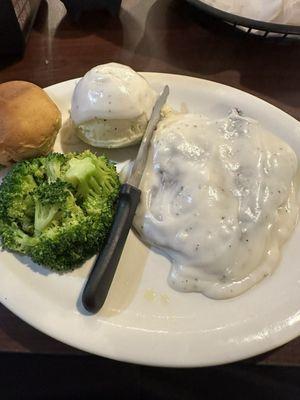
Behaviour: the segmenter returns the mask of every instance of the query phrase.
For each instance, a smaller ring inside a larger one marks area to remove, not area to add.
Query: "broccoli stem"
[[[58,211],[58,209],[56,205],[45,206],[37,202],[35,208],[34,229],[34,234],[35,236],[39,236],[45,228],[49,226],[51,222],[56,215]]]

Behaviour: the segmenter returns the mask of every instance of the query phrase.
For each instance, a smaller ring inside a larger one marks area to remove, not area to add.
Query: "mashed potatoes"
[[[78,136],[87,143],[97,147],[121,147],[136,143],[140,140],[144,133],[154,105],[157,98],[157,94],[149,85],[143,77],[127,66],[115,63],[109,63],[92,68],[77,84],[73,94],[71,108],[71,118],[75,125]]]
[[[169,277],[169,283],[173,288],[183,291],[199,291],[210,297],[218,299],[230,298],[244,292],[273,271],[277,264],[280,256],[280,246],[290,235],[296,223],[298,210],[295,197],[294,181],[297,169],[297,158],[293,150],[283,141],[265,130],[255,121],[242,117],[234,110],[227,119],[212,122],[202,116],[190,114],[170,116],[159,124],[148,159],[148,164],[141,183],[142,197],[134,222],[135,227],[146,241],[162,249],[172,261],[172,268]]]

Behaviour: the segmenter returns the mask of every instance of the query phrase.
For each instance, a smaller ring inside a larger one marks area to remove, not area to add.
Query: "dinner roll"
[[[13,162],[38,156],[48,154],[52,148],[58,132],[61,126],[61,114],[58,108],[43,89],[32,83],[23,81],[10,81],[0,85],[0,165],[7,166]]]

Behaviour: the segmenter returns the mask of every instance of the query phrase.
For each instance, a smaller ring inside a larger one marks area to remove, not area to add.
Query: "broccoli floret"
[[[62,215],[62,211],[65,207],[67,200],[69,196],[73,196],[67,183],[58,179],[51,183],[45,183],[45,182],[38,186],[34,193],[35,208],[34,219],[34,232],[35,236],[39,236],[50,224],[59,224],[61,220]]]
[[[25,233],[33,233],[33,225],[32,220],[34,213],[34,204],[32,194],[37,187],[34,177],[34,172],[37,171],[36,165],[23,162],[15,165],[14,169],[7,174],[1,186],[0,201],[0,220],[2,221],[15,222]]]
[[[66,181],[73,185],[74,188],[76,188],[78,196],[83,199],[83,207],[92,211],[103,204],[103,199],[115,198],[119,190],[119,182],[114,179],[114,173],[115,169],[114,165],[109,163],[106,157],[98,157],[89,152],[84,152],[77,158],[72,158],[69,162],[69,168],[66,172],[65,177]]]
[[[4,224],[3,225],[1,221],[0,226],[1,238],[6,248],[24,254],[28,254],[32,248],[38,242],[35,238],[30,236],[20,229],[16,224],[12,223],[12,225]]]
[[[71,219],[62,227],[55,226],[49,229],[46,235],[40,235],[39,246],[32,247],[31,256],[34,261],[39,264],[44,264],[44,260],[47,259],[47,265],[56,270],[62,272],[73,268],[79,265],[85,260],[95,254],[100,248],[106,237],[107,231],[110,225],[103,223],[100,219],[96,219],[90,216],[86,216],[82,215],[81,218]]]
[[[21,162],[16,164],[5,177],[0,188],[0,234],[3,247],[7,249],[25,254],[31,257],[33,261],[60,272],[67,271],[79,266],[87,259],[100,250],[106,238],[114,216],[115,204],[119,192],[120,182],[114,165],[105,157],[98,157],[89,151],[78,154],[74,153],[62,154],[54,153],[47,156]]]
[[[50,183],[56,181],[61,175],[61,170],[64,164],[65,164],[66,158],[64,154],[58,153],[53,153],[48,155],[46,159],[43,159],[43,163],[44,171],[47,176],[49,184]]]

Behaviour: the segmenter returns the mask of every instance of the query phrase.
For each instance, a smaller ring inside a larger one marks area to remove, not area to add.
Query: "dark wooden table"
[[[270,40],[246,36],[225,25],[198,12],[191,6],[180,0],[124,0],[119,18],[114,18],[103,12],[84,13],[78,22],[70,21],[60,0],[42,2],[23,60],[11,63],[7,60],[0,60],[0,82],[17,79],[31,81],[43,87],[62,81],[81,76],[89,69],[98,64],[114,61],[130,65],[136,70],[145,71],[155,71],[191,75],[230,85],[256,95],[281,108],[300,120],[300,40]],[[50,338],[27,325],[0,305],[0,352],[67,354],[82,354],[78,351]],[[296,339],[282,347],[265,355],[246,361],[251,363],[285,365],[300,365],[300,339]]]

